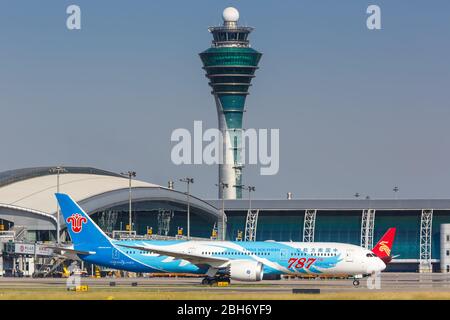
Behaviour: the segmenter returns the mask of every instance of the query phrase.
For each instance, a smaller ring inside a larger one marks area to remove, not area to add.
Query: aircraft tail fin
[[[373,253],[375,254],[386,263],[389,263],[392,259],[392,257],[391,252],[395,237],[396,229],[397,228],[389,228],[372,250]]]
[[[73,199],[69,195],[61,193],[57,193],[55,194],[63,216],[66,223],[68,232],[70,235],[75,250],[88,251],[95,251],[96,247],[105,245],[110,246],[111,244],[111,240],[95,223]]]

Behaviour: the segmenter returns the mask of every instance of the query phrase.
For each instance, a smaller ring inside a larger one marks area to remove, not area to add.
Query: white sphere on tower
[[[223,20],[226,22],[237,22],[239,19],[239,12],[236,8],[232,7],[228,7],[224,9],[223,14]]]

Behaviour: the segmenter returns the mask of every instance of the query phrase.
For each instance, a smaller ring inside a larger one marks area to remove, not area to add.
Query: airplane
[[[392,258],[391,251],[396,229],[391,227],[371,251],[362,247],[350,244],[327,242],[288,242],[262,241],[246,242],[240,241],[190,240],[118,240],[109,238],[100,228],[68,194],[55,193],[73,245],[67,248],[55,248],[79,257],[86,262],[105,267],[139,273],[185,273],[205,275],[202,284],[212,285],[222,281],[229,282],[233,280],[252,282],[262,280],[264,275],[306,275],[329,276],[344,275],[353,279],[353,285],[358,287],[360,279],[384,270]]]

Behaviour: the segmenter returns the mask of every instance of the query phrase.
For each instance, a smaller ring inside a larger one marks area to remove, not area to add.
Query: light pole
[[[228,183],[225,183],[221,181],[219,184],[214,184],[217,186],[222,188],[222,226],[222,240],[225,241],[225,208],[224,193],[224,189],[229,187]]]
[[[190,184],[193,183],[194,183],[194,179],[189,177],[187,177],[179,180],[182,182],[188,183],[187,184],[187,238],[189,241],[190,237]]]
[[[254,193],[255,189],[255,186],[248,186],[242,185],[238,186],[236,185],[233,187],[238,188],[239,188],[247,190],[249,193],[249,210],[253,209],[252,208],[251,203],[251,194],[252,190]]]
[[[395,197],[394,195],[395,200],[397,200],[397,194],[399,190],[399,187],[397,186],[396,185],[393,189],[394,193]]]
[[[252,190],[253,192],[255,191],[255,187],[253,186],[247,186],[247,189],[249,193],[249,210],[253,209],[252,208],[251,203],[251,194]]]
[[[57,166],[50,169],[49,172],[57,175],[57,193],[61,192],[60,191],[60,174],[66,172],[67,172],[67,170],[61,166]],[[56,230],[57,236],[57,243],[59,246],[60,242],[60,210],[58,202],[57,203],[57,218],[56,216],[57,222]]]
[[[132,181],[132,177],[136,177],[136,172],[134,171],[129,171],[126,173],[121,173],[121,175],[126,176],[128,176],[129,180],[129,233],[130,237],[132,233],[132,188],[131,190],[132,184],[131,186]]]

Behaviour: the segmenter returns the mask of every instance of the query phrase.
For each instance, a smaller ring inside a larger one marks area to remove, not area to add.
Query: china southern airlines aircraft
[[[395,228],[390,228],[372,251],[352,244],[316,242],[307,243],[295,242],[280,242],[268,241],[262,242],[202,241],[115,240],[108,237],[79,206],[69,195],[58,193],[56,196],[63,215],[67,224],[67,228],[73,243],[72,248],[54,248],[78,255],[84,261],[102,266],[134,272],[146,273],[159,272],[205,274],[202,284],[212,284],[218,281],[227,281],[231,279],[243,281],[261,281],[264,275],[294,275],[298,274],[325,275],[342,275],[354,278],[354,286],[360,285],[358,279],[383,270],[391,259],[391,250],[395,234]]]

